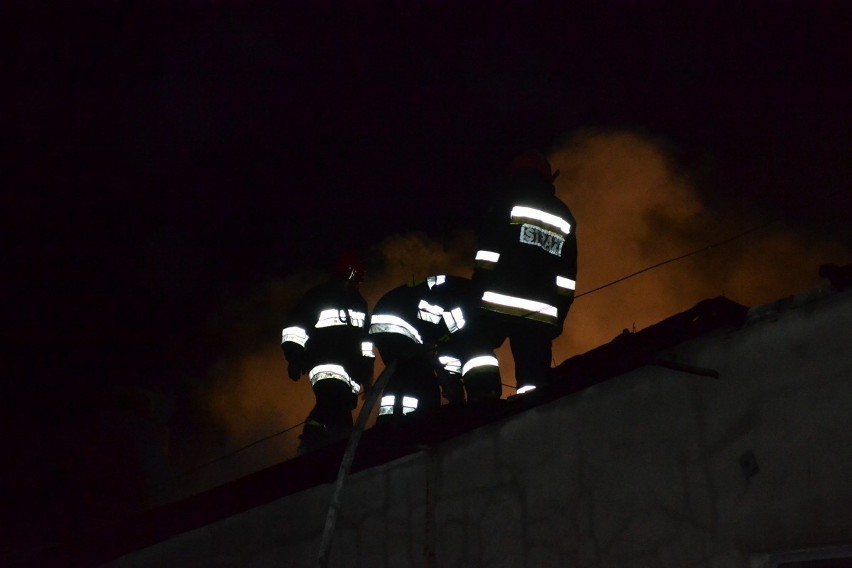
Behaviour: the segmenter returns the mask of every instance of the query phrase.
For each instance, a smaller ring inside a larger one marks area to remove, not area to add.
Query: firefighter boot
[[[299,436],[300,443],[297,449],[297,455],[303,455],[319,448],[329,443],[329,437],[327,429],[325,425],[313,419],[309,419],[305,423],[302,434]]]
[[[467,402],[490,401],[500,400],[502,393],[502,387],[499,372],[491,368],[471,372],[465,375],[463,379],[464,387],[467,397]]]
[[[443,397],[447,400],[449,404],[462,404],[465,400],[464,387],[460,380],[456,382],[446,383],[441,386]]]

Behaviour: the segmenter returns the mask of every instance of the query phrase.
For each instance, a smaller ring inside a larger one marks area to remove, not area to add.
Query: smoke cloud
[[[556,182],[558,196],[569,205],[577,218],[579,258],[578,293],[583,293],[653,265],[721,241],[767,222],[755,214],[711,209],[703,204],[700,194],[669,156],[664,144],[633,133],[583,131],[574,134],[550,155],[553,167],[561,172]],[[824,262],[840,262],[850,257],[850,250],[842,245],[809,237],[777,222],[737,240],[653,270],[577,299],[566,321],[564,334],[554,344],[555,363],[610,341],[624,329],[638,330],[689,308],[704,299],[723,295],[748,307],[767,303],[802,291],[818,283],[817,267]]]
[[[436,274],[446,274],[471,277],[473,265],[472,260],[475,254],[476,239],[474,231],[457,232],[448,242],[439,242],[432,240],[424,233],[413,233],[389,238],[375,247],[372,269],[368,271],[368,277],[362,291],[371,307],[390,289]]]
[[[173,456],[173,462],[181,463],[183,471],[177,471],[177,487],[164,491],[163,500],[204,490],[295,456],[301,424],[313,404],[313,393],[305,380],[294,383],[287,377],[286,362],[280,348],[280,337],[283,320],[306,291],[324,279],[323,273],[305,270],[294,273],[282,279],[267,279],[247,294],[236,298],[225,296],[207,325],[207,351],[219,354],[203,381],[190,392],[193,406],[198,409],[204,437],[196,431],[191,432],[193,440],[200,439],[205,447],[200,449],[185,442],[184,456]]]
[[[759,216],[707,208],[697,190],[670,157],[664,144],[632,132],[575,132],[549,156],[555,169],[562,171],[556,182],[558,196],[570,206],[578,222],[579,265],[578,290],[580,294],[647,267],[709,245],[764,222]],[[824,262],[846,262],[852,255],[846,246],[808,237],[780,225],[772,225],[733,242],[660,267],[577,299],[567,318],[563,335],[554,342],[554,364],[608,342],[624,329],[639,330],[689,308],[704,299],[722,295],[749,306],[770,302],[818,284],[817,267]],[[287,379],[284,359],[279,347],[280,327],[290,309],[309,287],[324,279],[320,273],[296,273],[285,279],[263,282],[251,296],[225,307],[211,323],[211,332],[224,347],[222,359],[209,371],[209,386],[196,394],[225,434],[219,454],[230,452],[301,423],[315,402],[306,379],[294,384]],[[441,243],[420,232],[395,236],[375,245],[362,291],[370,307],[389,289],[438,272],[470,277],[476,238],[471,228]],[[218,463],[214,473],[199,474],[196,484],[209,486],[295,456],[299,426]],[[514,371],[507,344],[498,351],[506,396],[513,393]],[[377,358],[377,375],[382,362]]]

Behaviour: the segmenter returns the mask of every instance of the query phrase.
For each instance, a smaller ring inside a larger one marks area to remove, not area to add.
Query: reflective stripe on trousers
[[[462,369],[462,376],[464,376],[471,372],[484,369],[485,368],[498,368],[499,365],[496,357],[491,355],[485,355],[472,358],[465,363]]]
[[[333,379],[340,380],[346,383],[355,394],[359,393],[361,389],[360,385],[350,378],[343,366],[334,364],[317,365],[309,371],[309,381],[313,387],[319,380]]]
[[[407,396],[383,395],[380,402],[379,416],[393,414],[398,401],[403,415],[405,415],[416,410],[418,405],[418,398]]]

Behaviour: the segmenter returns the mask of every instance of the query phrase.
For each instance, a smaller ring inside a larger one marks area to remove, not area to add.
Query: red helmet
[[[528,150],[515,158],[511,163],[509,169],[509,177],[525,173],[531,173],[536,174],[549,181],[554,181],[559,174],[559,171],[553,172],[550,164],[545,156],[536,150]]]
[[[347,250],[342,252],[338,259],[334,269],[334,275],[339,278],[359,282],[363,281],[366,270],[366,265],[361,255],[356,250]]]

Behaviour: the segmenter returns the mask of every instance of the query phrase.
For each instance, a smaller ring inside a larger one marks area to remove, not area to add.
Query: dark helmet
[[[363,258],[357,251],[349,249],[341,253],[334,268],[334,277],[356,282],[363,281],[366,270],[366,264]]]
[[[534,174],[550,182],[554,181],[559,174],[559,171],[553,172],[550,163],[543,154],[536,150],[528,150],[514,158],[510,165],[508,173],[510,177],[521,175]]]

